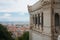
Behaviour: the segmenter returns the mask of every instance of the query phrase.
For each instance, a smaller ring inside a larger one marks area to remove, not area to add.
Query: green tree
[[[29,32],[27,31],[28,32],[24,32],[24,34],[20,37],[17,39],[22,40],[29,40]]]
[[[6,27],[4,27],[1,23],[0,26],[0,40],[13,40],[12,36],[10,35],[12,35],[10,31],[9,33]]]

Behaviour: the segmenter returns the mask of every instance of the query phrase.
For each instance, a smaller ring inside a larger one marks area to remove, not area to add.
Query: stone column
[[[42,21],[42,13],[40,13],[40,32],[42,32],[42,23],[41,25]]]
[[[41,13],[38,15],[40,16],[40,20],[38,21],[40,21],[39,26],[41,30]]]
[[[54,22],[54,3],[53,5],[54,0],[51,0],[51,40],[55,40],[55,38],[53,37],[55,37],[54,33],[55,29]]]
[[[35,25],[36,27],[34,28],[37,28],[37,15],[35,13]]]
[[[30,16],[30,27],[32,30],[33,26],[33,19],[31,18],[33,18],[31,13]]]
[[[40,29],[40,14],[38,14],[38,29]]]
[[[34,16],[34,28],[36,28],[35,23],[35,13]]]
[[[36,24],[38,30],[39,27],[38,26],[38,13],[37,15],[37,26]]]
[[[33,27],[34,29],[34,15],[33,13],[32,18]]]

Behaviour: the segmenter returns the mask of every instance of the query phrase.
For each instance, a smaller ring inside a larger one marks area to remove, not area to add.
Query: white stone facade
[[[60,30],[59,32],[60,26],[59,28],[60,24],[60,20],[59,22],[60,18],[60,0],[39,0],[38,2],[31,6],[28,6],[28,8],[30,15],[30,29],[31,27],[30,36],[30,40],[58,40],[57,37],[58,39],[58,35],[60,35]],[[38,21],[39,21],[39,22],[38,23]]]

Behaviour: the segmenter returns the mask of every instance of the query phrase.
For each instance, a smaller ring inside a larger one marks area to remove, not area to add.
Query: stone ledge
[[[51,37],[53,35],[50,33],[41,32],[33,30],[31,31],[38,34],[40,34],[45,35]]]

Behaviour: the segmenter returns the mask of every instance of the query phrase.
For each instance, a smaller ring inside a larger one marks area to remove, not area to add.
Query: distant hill
[[[18,21],[13,21],[15,22],[11,21],[12,22],[8,21],[3,21],[5,22],[0,22],[1,25],[1,23],[10,24],[29,24],[29,22],[24,22],[20,21],[22,22]]]

